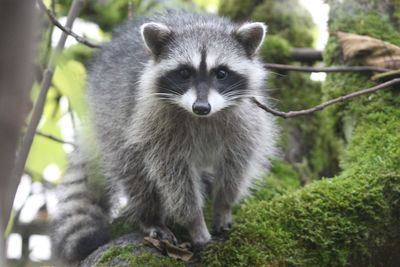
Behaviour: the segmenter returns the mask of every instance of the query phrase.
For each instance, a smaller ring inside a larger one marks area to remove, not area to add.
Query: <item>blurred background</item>
[[[54,189],[61,180],[67,165],[68,154],[74,149],[75,133],[79,126],[85,123],[86,106],[85,101],[85,81],[88,65],[96,50],[79,43],[72,37],[68,37],[64,50],[56,66],[53,80],[47,97],[43,115],[41,119],[13,205],[12,217],[7,228],[6,257],[13,266],[32,266],[55,265],[48,233],[48,217],[54,210],[57,201]],[[169,0],[100,0],[86,2],[72,28],[74,32],[96,43],[105,42],[111,38],[113,29],[129,18],[145,15],[168,8],[180,8],[200,12],[208,12],[227,16],[238,22],[247,20],[262,21],[268,25],[268,36],[260,54],[266,62],[305,65],[321,64],[321,59],[307,58],[293,59],[293,52],[298,48],[311,48],[317,53],[325,48],[328,38],[327,28],[329,5],[321,0],[286,0],[282,1],[264,0],[237,1],[221,0]],[[316,133],[303,125],[305,118],[294,121],[282,121],[283,134],[282,141],[284,164],[288,164],[299,180],[299,184],[303,185],[322,176],[331,176],[339,170],[336,161],[320,162],[315,149],[311,149],[318,140],[311,137]],[[306,102],[309,107],[320,102],[321,81],[325,79],[325,73],[302,74],[298,73],[271,72],[267,86],[276,102],[277,108],[283,110],[303,108],[304,99],[297,98],[296,89],[310,90],[309,98]],[[37,39],[38,43],[35,56],[35,81],[31,93],[32,103],[37,97],[39,88],[49,56],[60,38],[61,31],[52,24],[44,13],[37,7],[40,29]],[[72,0],[45,0],[45,4],[56,16],[59,21],[64,25]],[[308,124],[317,126],[317,120],[308,118]],[[335,159],[333,150],[331,159]]]

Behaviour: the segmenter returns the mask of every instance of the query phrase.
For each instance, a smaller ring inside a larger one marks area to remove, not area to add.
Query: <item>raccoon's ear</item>
[[[253,56],[258,50],[262,44],[266,35],[267,27],[264,23],[256,22],[252,23],[246,23],[241,26],[235,31],[235,35],[238,40],[243,46],[244,47],[246,52],[249,57]]]
[[[151,23],[146,23],[141,26],[140,29],[142,38],[145,45],[148,50],[156,57],[160,55],[163,48],[169,40],[172,34],[172,31],[165,25],[160,23],[150,22]]]

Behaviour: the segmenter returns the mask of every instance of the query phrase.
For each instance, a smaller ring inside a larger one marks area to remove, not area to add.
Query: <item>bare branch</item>
[[[305,62],[309,62],[310,63],[323,60],[323,51],[314,49],[315,48],[293,48],[291,52],[290,58],[295,61]]]
[[[285,118],[289,118],[301,116],[308,115],[323,109],[334,104],[338,103],[343,102],[356,97],[373,93],[380,90],[389,88],[391,86],[396,84],[400,84],[400,78],[397,78],[390,81],[377,85],[373,87],[364,89],[336,98],[330,100],[322,103],[314,107],[308,109],[296,111],[292,111],[286,112],[278,111],[268,107],[265,105],[260,103],[256,98],[252,97],[251,100],[259,107],[267,112],[280,117]]]
[[[400,68],[399,70],[395,70],[386,72],[373,75],[371,78],[374,81],[378,80],[382,80],[386,79],[387,80],[396,78],[400,78]]]
[[[360,66],[351,66],[329,67],[311,67],[303,66],[289,65],[279,64],[267,63],[263,65],[266,69],[283,70],[291,71],[304,72],[324,72],[328,73],[335,72],[385,72],[390,71],[390,69],[382,68],[382,67]]]
[[[19,181],[24,172],[25,167],[27,158],[36,132],[37,127],[42,116],[46,98],[48,90],[50,87],[56,62],[60,53],[63,49],[68,35],[67,33],[63,32],[57,45],[50,58],[46,69],[42,81],[40,88],[40,92],[33,110],[32,116],[25,135],[22,141],[21,148],[18,154],[13,174],[14,180]],[[78,15],[81,8],[83,4],[83,0],[74,0],[69,11],[67,18],[66,27],[71,28],[75,19]]]
[[[49,134],[44,133],[39,131],[36,131],[36,135],[46,138],[51,140],[62,144],[66,144],[71,145],[75,147],[75,144],[71,142],[67,141],[64,140]]]
[[[67,26],[65,27],[59,22],[52,11],[46,7],[42,1],[43,0],[37,0],[37,2],[39,6],[47,15],[53,24],[65,33],[75,38],[77,42],[81,43],[89,47],[94,48],[101,48],[101,45],[97,44],[94,44],[85,38],[73,32],[70,27]]]

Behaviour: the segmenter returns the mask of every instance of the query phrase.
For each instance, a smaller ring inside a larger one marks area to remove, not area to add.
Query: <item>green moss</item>
[[[125,262],[131,266],[165,267],[171,266],[184,266],[186,265],[182,262],[168,257],[156,256],[145,250],[142,245],[129,245],[125,246],[115,246],[107,250],[102,256],[97,265],[98,267],[105,266],[115,265],[119,262]]]
[[[291,165],[286,162],[279,160],[274,160],[272,163],[271,173],[262,180],[258,188],[253,192],[253,196],[251,201],[266,200],[272,199],[276,196],[282,195],[286,193],[291,192],[300,187],[300,179],[297,173]]]
[[[373,10],[369,12],[365,12],[365,6],[354,1],[346,1],[342,4],[333,6],[330,14],[335,16],[335,20],[332,20],[330,27],[331,32],[341,31],[360,34],[363,35],[367,35],[374,38],[383,39],[394,44],[399,43],[400,37],[400,33],[392,23],[391,23],[389,15]]]
[[[371,97],[351,103],[351,108],[357,110],[354,116],[358,118],[356,125],[353,130],[349,146],[344,155],[342,162],[343,168],[350,173],[359,173],[362,175],[377,175],[387,173],[399,172],[400,168],[400,133],[400,108],[400,103],[399,90],[390,92],[382,92]]]
[[[378,266],[372,263],[383,263],[389,259],[384,257],[388,254],[387,248],[398,248],[399,244],[395,241],[399,236],[397,224],[400,195],[400,176],[385,176],[361,179],[356,179],[344,176],[333,180],[329,179],[317,182],[299,191],[274,198],[270,201],[249,201],[243,205],[237,214],[237,222],[227,242],[212,245],[203,253],[203,262],[205,266],[345,266],[354,260],[355,266]],[[397,253],[393,251],[392,256]]]

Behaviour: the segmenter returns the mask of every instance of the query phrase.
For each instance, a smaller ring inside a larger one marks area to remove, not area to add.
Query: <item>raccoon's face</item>
[[[157,91],[153,93],[159,98],[179,106],[197,116],[205,117],[231,106],[238,105],[243,98],[255,96],[264,82],[265,72],[261,64],[257,59],[255,55],[258,49],[264,40],[266,28],[263,23],[247,23],[239,27],[232,25],[216,25],[204,23],[175,29],[160,23],[151,22],[142,25],[141,30],[144,43],[153,56],[152,74],[154,82],[153,87]]]

